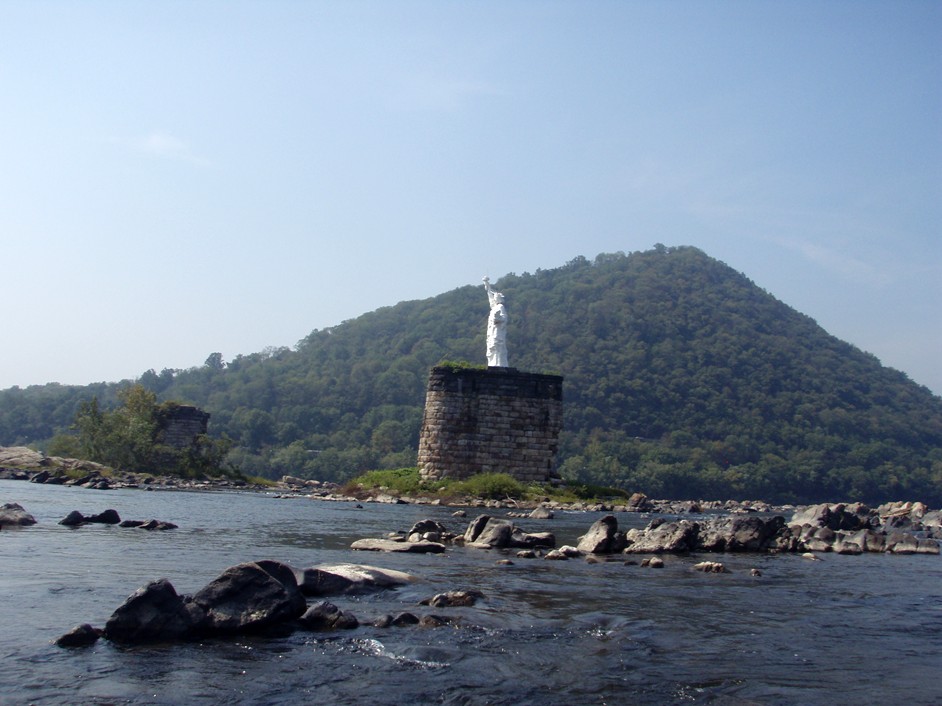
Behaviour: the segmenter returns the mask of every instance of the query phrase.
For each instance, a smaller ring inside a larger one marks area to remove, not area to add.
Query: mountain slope
[[[942,400],[871,356],[827,334],[812,320],[788,307],[722,263],[694,248],[657,246],[648,252],[578,258],[557,269],[503,277],[495,286],[507,296],[509,314],[508,343],[510,364],[521,369],[564,374],[565,417],[560,460],[564,477],[619,486],[664,497],[758,497],[793,500],[918,498],[942,502]],[[166,398],[198,404],[212,413],[211,431],[228,434],[240,444],[232,458],[249,471],[340,479],[367,468],[413,464],[428,369],[445,358],[483,363],[487,300],[481,287],[466,286],[424,301],[402,302],[308,336],[297,347],[238,357],[223,367],[216,358],[200,369],[142,375],[141,382]],[[0,443],[31,441],[26,436],[69,424],[64,415],[83,389],[43,387],[0,392]],[[34,396],[56,419],[48,421],[27,403]],[[16,430],[9,411],[15,408],[32,425]]]

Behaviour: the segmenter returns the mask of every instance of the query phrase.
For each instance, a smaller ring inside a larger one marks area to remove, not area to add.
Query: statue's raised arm
[[[489,277],[485,276],[483,280],[490,305],[487,330],[487,355],[488,365],[492,367],[508,367],[506,344],[506,332],[507,314],[503,294],[496,291],[491,287]]]
[[[494,297],[497,293],[491,286],[489,277],[485,276],[482,281],[484,282],[485,289],[488,296],[489,301],[492,307],[494,304]]]

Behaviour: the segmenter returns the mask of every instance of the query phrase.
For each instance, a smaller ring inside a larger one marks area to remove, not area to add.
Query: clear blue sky
[[[492,276],[553,268],[579,255],[650,249],[654,244],[698,246],[841,338],[942,394],[942,3],[921,1],[521,2],[80,1],[6,0],[0,4],[0,263],[3,321],[0,388],[53,382],[76,384],[136,377],[148,369],[193,367],[218,350],[227,360],[272,346],[293,346],[310,332],[399,301],[429,297]]]

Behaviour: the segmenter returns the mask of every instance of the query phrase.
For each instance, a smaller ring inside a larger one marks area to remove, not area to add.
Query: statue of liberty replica
[[[523,482],[546,482],[556,478],[555,463],[562,420],[562,376],[525,372],[509,367],[506,340],[508,318],[504,294],[493,289],[487,276],[483,280],[490,308],[487,321],[486,342],[487,367],[442,365],[431,368],[418,452],[418,465],[423,479],[432,480],[448,477],[462,479],[481,473],[506,473]]]
[[[490,306],[487,329],[486,348],[488,367],[509,367],[507,355],[506,342],[507,313],[504,301],[504,295],[491,287],[489,277],[485,276],[483,279]]]

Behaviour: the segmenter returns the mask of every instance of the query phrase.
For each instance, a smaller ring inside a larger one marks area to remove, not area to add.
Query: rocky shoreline
[[[258,484],[251,484],[241,479],[225,477],[195,480],[169,476],[158,476],[146,473],[116,472],[106,466],[93,462],[61,457],[49,456],[25,447],[0,447],[0,480],[19,480],[45,484],[73,486],[97,490],[130,489],[214,490],[243,489],[263,490],[269,487]]]
[[[685,500],[653,499],[639,492],[620,502],[561,502],[546,498],[536,500],[461,498],[447,500],[423,496],[407,497],[380,491],[353,495],[342,492],[339,484],[284,475],[279,481],[268,484],[251,483],[239,478],[190,479],[131,472],[116,473],[102,464],[75,459],[49,456],[25,447],[0,447],[0,479],[80,487],[96,490],[128,489],[216,491],[234,490],[272,493],[280,499],[306,499],[330,502],[408,504],[507,511],[507,517],[550,519],[555,512],[641,513],[655,515],[689,515],[716,514],[765,516],[774,514],[787,515],[801,511],[824,512],[819,508],[839,506],[858,518],[828,529],[839,531],[854,529],[880,529],[889,517],[889,529],[915,528],[917,532],[930,531],[928,538],[941,539],[936,518],[939,511],[931,512],[922,502],[902,501],[884,504],[872,510],[861,504],[774,505],[761,500]],[[830,536],[824,533],[815,540],[827,541]],[[928,515],[929,526],[924,529],[922,519]]]
[[[49,456],[25,447],[0,447],[0,479],[69,486],[98,490],[131,489],[158,490],[241,490],[273,493],[283,499],[303,498],[330,502],[403,504],[499,509],[525,514],[539,507],[552,511],[621,512],[638,512],[668,514],[695,513],[714,511],[737,513],[789,512],[794,506],[774,506],[762,501],[654,500],[639,493],[624,502],[558,502],[547,498],[543,500],[485,500],[470,497],[448,500],[422,496],[406,497],[380,491],[353,495],[342,492],[338,484],[286,475],[271,484],[251,483],[239,478],[188,479],[171,476],[160,476],[146,473],[118,472],[97,463],[68,458]]]

